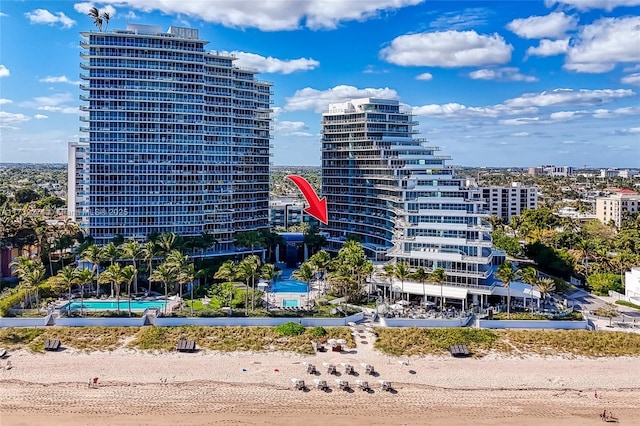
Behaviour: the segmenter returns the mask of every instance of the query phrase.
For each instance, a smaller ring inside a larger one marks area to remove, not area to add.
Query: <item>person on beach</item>
[[[88,388],[91,388],[92,383],[92,379],[90,378],[88,381]]]

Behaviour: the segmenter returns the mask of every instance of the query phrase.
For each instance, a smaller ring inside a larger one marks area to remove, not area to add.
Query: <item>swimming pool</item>
[[[62,306],[61,309],[68,310],[80,310],[82,304],[83,309],[92,310],[118,310],[118,301],[84,301],[83,303],[74,301]],[[164,308],[166,302],[162,301],[137,301],[131,300],[131,310],[144,310],[148,308]],[[119,305],[120,310],[128,310],[129,306],[129,300],[120,300]]]
[[[282,304],[283,307],[299,307],[299,301],[294,299],[289,299],[291,300],[285,299],[283,299]]]
[[[269,291],[273,293],[307,293],[307,284],[301,281],[289,279],[290,280],[278,280],[271,284]]]

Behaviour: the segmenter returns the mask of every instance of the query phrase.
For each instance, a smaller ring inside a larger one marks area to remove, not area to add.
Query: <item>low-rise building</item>
[[[640,211],[640,194],[634,191],[624,189],[626,190],[618,190],[613,194],[608,196],[596,198],[596,218],[606,225],[612,220],[618,228],[622,221],[624,212],[632,213],[636,213]]]
[[[269,204],[270,214],[270,223],[273,228],[282,228],[287,230],[292,226],[298,226],[303,224],[307,224],[310,226],[319,226],[319,221],[315,218],[308,214],[304,214],[305,205],[302,201],[292,198],[283,197],[270,200]]]

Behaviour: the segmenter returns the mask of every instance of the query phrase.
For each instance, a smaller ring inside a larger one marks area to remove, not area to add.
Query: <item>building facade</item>
[[[620,227],[623,217],[625,213],[636,213],[640,211],[640,194],[630,190],[620,190],[619,192],[605,197],[600,197],[596,198],[596,216],[602,223],[607,224],[612,221],[614,222],[617,227]]]
[[[637,304],[640,304],[640,267],[634,267],[629,271],[625,272],[625,299],[630,302]]]
[[[528,174],[532,176],[541,175],[556,177],[566,177],[572,175],[574,172],[574,168],[570,166],[560,166],[546,165],[548,166],[532,167],[528,168]]]
[[[304,212],[305,206],[304,202],[290,198],[283,197],[272,199],[269,204],[270,210],[270,223],[272,227],[283,229],[287,232],[290,226],[300,226],[304,224],[311,226],[319,226],[319,221],[312,216]]]
[[[217,249],[223,251],[231,248],[234,232],[266,228],[269,220],[270,112],[271,83],[256,80],[256,71],[233,66],[234,56],[204,49],[208,42],[199,38],[197,29],[171,27],[164,33],[160,27],[128,24],[127,29],[108,32],[82,32],[81,57],[83,101],[81,122],[87,123],[80,129],[89,136],[82,139],[82,176],[69,191],[77,197],[74,210],[79,222],[101,245],[119,233],[126,238],[144,239],[148,234],[170,232],[186,236],[209,233],[218,241]],[[81,153],[75,145],[74,159]]]
[[[527,187],[515,181],[510,187],[494,187],[496,186],[481,187],[482,198],[485,202],[485,209],[492,215],[496,215],[502,218],[505,223],[509,222],[512,216],[522,214],[526,209],[537,209],[538,191],[536,187]]]
[[[456,177],[453,169],[445,164],[448,157],[437,154],[439,148],[426,145],[426,140],[414,138],[416,122],[410,112],[402,111],[398,101],[367,98],[329,105],[329,110],[322,114],[322,192],[328,201],[329,224],[321,228],[326,234],[330,250],[337,250],[350,235],[359,239],[370,257],[379,261],[394,259],[408,262],[412,268],[424,267],[428,272],[440,266],[445,270],[448,282],[463,285],[474,285],[487,283],[491,275],[493,256],[490,225],[482,219],[488,215],[482,208],[481,191],[476,187],[466,187],[464,179]]]

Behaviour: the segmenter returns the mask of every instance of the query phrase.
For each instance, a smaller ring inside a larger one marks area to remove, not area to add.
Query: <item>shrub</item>
[[[288,322],[275,327],[275,332],[281,335],[286,336],[295,336],[303,334],[305,331],[305,327],[300,324],[292,322]]]
[[[617,300],[615,303],[619,305],[625,306],[640,310],[640,306],[630,302],[622,300]]]
[[[624,288],[621,282],[621,277],[619,274],[605,273],[596,273],[591,275],[587,278],[587,282],[588,286],[592,288],[593,292],[598,295],[608,296],[608,293],[610,290],[620,292],[624,292]]]
[[[320,326],[310,329],[308,332],[310,334],[317,337],[323,337],[327,335],[327,332],[325,328]]]
[[[14,306],[18,305],[25,300],[25,290],[17,290],[11,294],[0,301],[0,318],[8,315],[10,311]]]

